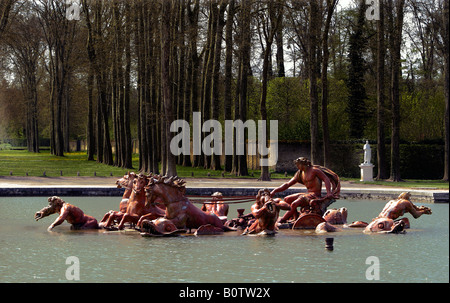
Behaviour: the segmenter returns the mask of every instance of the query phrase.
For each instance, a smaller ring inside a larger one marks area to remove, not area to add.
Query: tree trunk
[[[443,23],[444,31],[443,29],[444,57],[444,84],[445,106],[444,122],[445,124],[445,143],[444,166],[444,173],[443,180],[448,182],[449,178],[448,174],[449,166],[449,94],[450,96],[449,87],[450,83],[449,70],[449,18],[448,19],[449,11],[449,0],[444,0],[443,19]]]
[[[170,142],[172,138],[172,134],[170,131],[170,125],[174,118],[172,106],[170,70],[170,58],[171,38],[170,34],[171,28],[171,17],[174,5],[172,1],[166,0],[162,0],[161,31],[161,71],[162,91],[164,114],[164,127],[162,139],[165,141],[166,149],[166,155],[161,155],[166,158],[166,167],[165,174],[169,176],[174,176],[177,174],[176,169],[176,160],[174,155],[169,151]]]
[[[311,163],[315,164],[319,163],[319,111],[319,105],[317,87],[317,50],[319,42],[318,30],[320,30],[319,7],[316,0],[311,0],[310,3],[309,22],[308,57],[309,83],[310,109],[310,124],[311,146]]]
[[[199,83],[198,85],[200,59],[199,58],[197,50],[198,29],[199,7],[199,0],[195,0],[192,9],[191,5],[187,5],[187,13],[189,24],[189,69],[191,69],[189,80],[191,84],[189,88],[190,91],[189,94],[191,110],[191,113],[198,112],[201,110],[199,98]],[[192,167],[197,167],[199,166],[201,155],[193,155]]]
[[[391,71],[392,75],[391,94],[392,122],[391,151],[391,161],[390,180],[398,182],[401,181],[400,170],[400,86],[401,64],[401,50],[402,32],[405,0],[400,0],[396,2],[396,17],[393,32],[393,36],[391,40],[391,46],[392,56]]]
[[[125,128],[124,135],[124,149],[125,149],[124,153],[123,168],[133,168],[132,161],[132,140],[131,131],[130,102],[130,86],[131,78],[130,80],[131,68],[131,45],[130,47],[132,25],[131,10],[130,4],[126,0],[125,4],[126,18],[125,47],[125,57],[126,61],[125,72],[125,80],[123,114],[123,123]]]
[[[225,76],[224,91],[224,120],[232,120],[232,113],[231,109],[232,105],[232,73],[233,51],[233,22],[235,11],[235,0],[230,0],[229,2],[227,14],[226,27],[225,31],[226,33],[225,41],[226,43]],[[232,155],[226,154],[225,159],[224,169],[227,173],[232,171]]]
[[[322,96],[322,120],[323,142],[323,164],[325,167],[329,166],[329,142],[330,138],[329,134],[328,117],[328,99],[329,95],[328,90],[328,71],[329,51],[328,42],[329,30],[333,13],[337,3],[337,0],[327,0],[327,16],[324,30],[322,39],[323,41],[322,71],[321,74]]]
[[[202,125],[206,121],[212,118],[211,115],[211,108],[212,100],[211,102],[212,92],[212,83],[214,59],[215,36],[217,29],[218,9],[216,1],[211,1],[210,6],[210,14],[208,24],[208,33],[205,56],[204,59],[203,77],[202,104]],[[206,170],[211,168],[211,156],[204,154],[204,161],[203,166]],[[205,135],[202,131],[202,143],[205,137]]]
[[[277,50],[276,55],[277,73],[276,77],[285,77],[284,51],[283,38],[283,14],[284,6],[282,5],[278,5],[277,8],[278,9],[277,13],[282,18],[278,21],[281,23],[277,26],[277,30],[275,36]]]
[[[241,64],[241,76],[239,96],[239,117],[244,123],[247,119],[247,100],[248,78],[250,71],[249,69],[250,65],[251,39],[251,14],[252,0],[241,2],[241,35],[242,39],[241,44]],[[247,148],[244,148],[244,155],[238,155],[238,167],[237,176],[248,176],[247,159]],[[247,136],[244,136],[245,138],[244,144],[247,144],[246,140]]]
[[[88,95],[88,106],[87,129],[87,146],[88,160],[93,162],[95,151],[95,141],[94,124],[93,101],[93,93],[94,77],[94,73],[93,69],[92,64],[90,64],[88,77],[87,81]]]
[[[385,48],[384,37],[385,33],[384,28],[384,3],[380,0],[380,18],[377,22],[377,165],[378,173],[376,179],[379,180],[387,179],[386,166],[386,158],[385,135],[385,79],[384,75],[385,71]]]
[[[217,26],[215,34],[214,59],[213,73],[212,94],[212,112],[211,117],[215,120],[219,120],[220,106],[220,101],[219,97],[220,89],[220,73],[221,51],[222,39],[223,35],[223,31],[225,24],[224,17],[226,6],[226,2],[221,2],[217,12],[218,13],[217,20]],[[211,158],[211,170],[221,170],[220,156],[214,153]]]

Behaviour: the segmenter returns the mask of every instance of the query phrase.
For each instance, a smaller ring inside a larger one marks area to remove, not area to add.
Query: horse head
[[[136,176],[137,175],[133,172],[129,172],[121,178],[116,181],[117,188],[126,188],[132,185]]]
[[[143,174],[139,174],[134,180],[133,183],[133,192],[138,195],[144,190],[146,185],[147,185],[149,177]]]
[[[150,179],[145,189],[146,193],[148,199],[158,197],[162,198],[165,204],[167,204],[178,200],[185,195],[185,181],[177,176],[173,176],[169,177],[167,176],[153,175]]]

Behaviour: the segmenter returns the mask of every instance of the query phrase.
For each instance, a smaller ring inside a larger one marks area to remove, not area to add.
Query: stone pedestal
[[[374,181],[373,178],[373,171],[374,165],[370,163],[364,163],[358,166],[361,168],[361,180],[359,181]]]

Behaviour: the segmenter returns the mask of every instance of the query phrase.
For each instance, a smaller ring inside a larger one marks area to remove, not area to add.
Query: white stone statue
[[[371,148],[369,144],[369,141],[366,141],[366,143],[363,148],[364,152],[364,164],[371,164]]]

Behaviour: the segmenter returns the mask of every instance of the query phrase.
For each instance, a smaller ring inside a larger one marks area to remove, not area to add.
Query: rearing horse
[[[107,222],[110,217],[113,216],[115,220],[121,220],[124,213],[126,213],[128,205],[128,202],[132,192],[134,183],[134,179],[136,178],[136,174],[133,172],[129,172],[121,178],[116,181],[117,188],[126,188],[123,194],[122,199],[119,204],[119,211],[110,210],[110,211],[106,213],[98,225],[101,227],[107,226]]]
[[[204,212],[199,208],[192,204],[185,195],[185,181],[175,176],[171,177],[156,175],[150,178],[150,179],[146,189],[150,201],[154,201],[157,197],[161,198],[166,207],[165,214],[165,218],[171,221],[177,228],[181,229],[192,228],[197,229],[208,224],[212,229],[219,230],[229,230],[223,224],[221,220],[214,214]]]
[[[140,173],[136,178],[134,178],[132,191],[128,201],[126,212],[122,214],[116,214],[114,213],[110,215],[107,221],[104,225],[104,228],[110,228],[115,219],[120,219],[120,222],[118,228],[123,229],[125,223],[129,222],[135,224],[136,224],[141,216],[145,214],[145,207],[146,197],[144,188],[148,181],[148,177]]]

